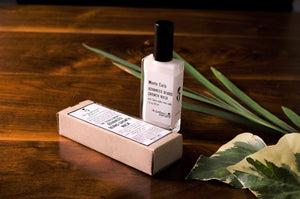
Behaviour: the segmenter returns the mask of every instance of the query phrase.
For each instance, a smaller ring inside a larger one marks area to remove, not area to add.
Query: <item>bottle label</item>
[[[172,132],[153,125],[119,112],[100,105],[96,103],[92,103],[79,109],[69,113],[69,115],[96,126],[107,130],[111,132],[127,138],[147,146],[150,145],[165,136]]]
[[[157,123],[161,123],[166,125],[170,128],[174,128],[174,126],[181,116],[181,112],[182,90],[183,78],[181,73],[175,77],[170,75],[164,74],[159,74],[155,72],[151,71],[147,71],[147,77],[144,78],[144,110],[146,121],[149,121]]]

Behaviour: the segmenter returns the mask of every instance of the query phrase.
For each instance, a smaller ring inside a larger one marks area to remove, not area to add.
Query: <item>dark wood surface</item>
[[[251,97],[277,115],[286,120],[279,106],[283,105],[292,108],[295,112],[300,113],[300,14],[292,13],[199,10],[102,7],[88,7],[21,5],[16,6],[0,5],[0,157],[1,161],[0,174],[0,198],[155,198],[256,198],[247,190],[239,190],[218,182],[185,181],[185,177],[201,154],[209,156],[221,146],[238,134],[247,131],[259,135],[269,144],[275,144],[280,137],[272,133],[255,129],[219,118],[191,111],[183,110],[181,132],[184,138],[182,159],[166,170],[153,177],[144,174],[74,142],[59,136],[57,129],[56,112],[86,99],[90,99],[110,107],[135,116],[139,116],[139,80],[112,65],[109,60],[85,49],[81,44],[85,43],[109,52],[139,65],[142,58],[151,53],[153,46],[153,23],[158,19],[169,19],[175,22],[175,50],[213,82],[220,86],[210,71],[211,65],[222,72]],[[186,73],[184,83],[186,87],[200,91],[205,89]]]

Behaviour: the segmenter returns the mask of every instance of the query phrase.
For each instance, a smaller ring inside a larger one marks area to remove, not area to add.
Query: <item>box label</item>
[[[127,115],[119,112],[100,105],[96,103],[92,103],[79,109],[69,113],[69,115],[91,124],[107,130],[119,135],[127,138],[147,146],[150,145],[165,136],[171,133],[171,131],[158,127]]]

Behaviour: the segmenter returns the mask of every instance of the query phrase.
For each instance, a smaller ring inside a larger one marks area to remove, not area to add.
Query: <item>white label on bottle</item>
[[[132,140],[147,146],[150,145],[165,136],[172,132],[145,122],[141,120],[137,119],[116,111],[100,105],[96,103],[93,103],[88,105],[68,114],[74,117],[101,128],[105,129],[114,133]]]
[[[155,73],[157,72],[148,71],[147,76],[144,81],[144,84],[146,87],[144,91],[145,97],[144,95],[145,102],[144,106],[146,114],[146,118],[151,118],[151,121],[165,124],[170,128],[174,128],[174,126],[181,116],[182,86],[183,79],[181,74],[175,77],[170,75]]]

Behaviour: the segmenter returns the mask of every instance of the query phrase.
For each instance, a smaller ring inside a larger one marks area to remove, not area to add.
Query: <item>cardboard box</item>
[[[101,105],[89,100],[86,100],[73,107],[67,108],[57,113],[59,134],[77,142],[101,153],[150,175],[153,175],[172,164],[172,163],[181,158],[182,154],[182,134],[172,132],[153,125],[136,118],[124,114]]]

